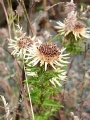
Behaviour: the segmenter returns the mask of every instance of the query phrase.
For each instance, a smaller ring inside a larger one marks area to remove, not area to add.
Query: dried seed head
[[[8,33],[6,29],[5,28],[1,28],[0,31],[0,37],[7,37],[8,35]]]
[[[33,46],[33,41],[29,38],[25,36],[26,37],[22,38],[18,41],[17,40],[17,44],[20,48],[24,48],[31,47],[32,44]]]
[[[23,10],[21,5],[18,5],[16,10],[17,16],[18,14],[21,18],[23,14]]]
[[[70,12],[65,20],[65,27],[66,31],[72,31],[75,25],[77,19],[76,16],[77,12],[76,14],[73,10],[72,12]]]
[[[70,13],[71,11],[75,11],[76,6],[73,2],[73,0],[71,0],[71,1],[66,3],[65,7],[65,11],[66,13]]]
[[[57,56],[57,59],[60,54],[60,52],[55,44],[51,44],[45,43],[46,44],[41,44],[39,48],[38,49],[40,53],[40,54],[44,56],[44,59],[46,59],[46,61],[50,62],[50,60],[53,61],[51,60],[55,58],[55,60]]]

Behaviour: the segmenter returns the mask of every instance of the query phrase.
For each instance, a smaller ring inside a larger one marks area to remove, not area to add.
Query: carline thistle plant
[[[68,62],[65,60],[67,59],[69,54],[64,54],[62,53],[66,50],[63,48],[60,50],[57,46],[56,44],[52,43],[42,43],[37,46],[32,46],[34,47],[30,48],[30,54],[28,51],[27,56],[27,58],[25,57],[27,65],[26,70],[28,69],[28,76],[29,78],[28,83],[32,85],[31,88],[31,96],[33,104],[36,106],[35,115],[35,119],[47,120],[50,116],[52,116],[54,112],[58,109],[59,109],[60,105],[62,108],[63,106],[56,102],[53,98],[54,94],[56,97],[58,94],[58,89],[59,91],[62,87],[62,85],[60,83],[61,80],[66,80],[67,75],[66,77],[65,67]],[[31,72],[35,72],[35,74],[31,74]],[[30,75],[29,73],[30,71]]]
[[[17,60],[20,60],[21,58],[24,59],[25,72],[28,81],[28,85],[30,85],[30,92],[32,103],[35,106],[34,113],[35,120],[39,119],[40,120],[46,120],[51,117],[54,113],[58,109],[63,106],[59,103],[54,100],[53,96],[57,96],[60,89],[61,91],[62,87],[62,86],[60,82],[62,80],[66,80],[67,76],[66,75],[66,70],[65,72],[66,65],[70,62],[67,62],[67,61],[69,54],[63,53],[65,52],[65,48],[63,48],[59,49],[56,44],[47,42],[48,43],[44,43],[40,42],[40,40],[37,41],[35,36],[31,37],[25,36],[27,35],[23,33],[22,28],[19,27],[19,32],[21,32],[20,37],[15,37],[14,41],[13,39],[9,39],[9,48],[13,48],[12,55],[16,55]],[[24,60],[20,61],[22,62]],[[22,57],[23,56],[25,57]]]
[[[62,48],[60,51],[56,44],[50,43],[41,43],[43,44],[39,44],[37,48],[37,46],[34,46],[30,49],[30,53],[27,54],[28,57],[26,59],[30,62],[26,65],[31,66],[38,66],[42,67],[43,65],[43,70],[46,71],[48,70],[46,69],[48,69],[53,72],[56,71],[57,73],[61,73],[62,74],[57,76],[53,78],[55,78],[55,81],[54,79],[50,80],[52,84],[53,82],[54,84],[54,81],[59,84],[58,80],[57,82],[56,79],[58,76],[60,76],[58,77],[62,80],[65,80],[66,76],[65,74],[67,73],[63,70],[59,68],[61,68],[66,67],[64,66],[68,63],[70,63],[65,60],[70,57],[67,56],[70,54],[63,54],[63,53],[65,50],[65,48]]]

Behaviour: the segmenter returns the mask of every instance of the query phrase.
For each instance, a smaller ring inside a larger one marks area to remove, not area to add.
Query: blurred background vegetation
[[[10,105],[11,109],[13,105],[13,107],[12,111],[14,110],[17,105],[18,97],[17,97],[19,93],[18,94],[19,85],[18,87],[17,76],[15,74],[16,72],[13,60],[12,55],[11,57],[9,52],[8,54],[7,47],[7,43],[6,38],[8,35],[7,31],[4,28],[8,29],[7,28],[7,24],[4,12],[1,3],[0,5],[0,29],[4,31],[5,35],[4,39],[2,36],[4,35],[3,32],[0,32],[0,43],[1,45],[5,43],[3,42],[6,42],[4,48],[4,49],[0,47],[0,95],[4,95],[7,101]],[[71,2],[68,0],[41,0],[40,2],[36,2],[31,6],[32,10],[32,14],[31,18],[33,20],[32,18],[36,18],[37,12],[39,16],[39,11],[43,10],[44,11],[48,5],[49,6],[50,6],[55,4],[59,2]],[[56,6],[48,11],[48,19],[51,20],[62,20],[66,17],[65,16],[64,4],[63,3],[61,4]],[[81,6],[83,6],[84,9],[87,9],[87,5],[88,7],[90,4],[90,0],[74,0],[75,5],[76,3],[77,8],[76,8],[79,13],[80,11]],[[13,11],[15,12],[16,8],[17,8],[18,4],[17,0],[10,0],[11,2]],[[4,118],[2,118],[2,114],[5,114],[5,111],[3,107],[2,108],[3,104],[4,103],[0,102],[0,116],[1,120],[4,120]],[[29,13],[30,2],[33,0],[24,0],[27,11]],[[44,19],[44,22],[43,20],[39,21],[38,26],[39,24],[39,32],[43,28],[44,24],[42,23],[47,21],[47,19]],[[7,0],[4,0],[5,5],[6,9],[8,9],[8,5]],[[90,19],[90,11],[88,11],[88,13],[86,17]],[[21,18],[20,16],[20,22],[23,23],[24,18]],[[90,21],[86,24],[90,25]],[[58,117],[54,120],[59,120]],[[16,23],[17,23],[17,20],[13,21]],[[26,116],[27,116],[26,112],[25,115]],[[14,112],[10,113],[13,114],[13,113]],[[90,87],[90,82],[89,85]],[[85,120],[87,119],[82,119]],[[26,24],[25,22],[24,24]],[[39,34],[41,34],[40,32]],[[1,102],[1,98],[0,100]],[[90,55],[89,56],[90,58]],[[22,117],[23,119],[23,116]]]

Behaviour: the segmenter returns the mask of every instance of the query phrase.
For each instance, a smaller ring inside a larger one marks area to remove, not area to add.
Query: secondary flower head
[[[71,12],[67,15],[67,17],[64,22],[65,24],[65,33],[66,35],[72,31],[73,31],[74,26],[75,28],[75,23],[77,20],[76,15],[78,14],[73,11]]]
[[[64,48],[60,50],[59,49],[56,44],[48,43],[42,43],[44,44],[40,44],[39,47],[34,47],[32,50],[32,52],[28,58],[28,59],[32,59],[32,61],[28,64],[31,65],[32,64],[34,66],[38,64],[39,62],[40,66],[45,65],[45,71],[46,71],[48,66],[50,66],[55,69],[56,69],[56,66],[63,66],[63,64],[68,63],[64,60],[66,59],[68,54],[63,54],[65,55],[62,54],[65,49]]]
[[[86,27],[85,29],[85,25],[80,21],[76,21],[75,24],[75,26],[72,32],[73,32],[73,36],[74,34],[76,41],[78,37],[79,38],[84,37],[86,38],[89,38],[90,36],[90,29],[89,31]]]
[[[14,55],[17,55],[17,57],[25,57],[27,52],[28,52],[28,48],[29,49],[29,53],[30,51],[29,47],[30,48],[34,45],[40,44],[38,43],[40,42],[39,39],[36,39],[36,36],[30,37],[32,36],[26,36],[26,33],[24,33],[22,27],[18,26],[20,25],[15,25],[17,26],[17,30],[15,31],[16,33],[15,39],[9,39],[9,45],[8,43],[9,47],[9,48],[13,48],[13,52],[10,54]]]
[[[16,12],[18,16],[22,17],[23,13],[23,10],[21,5],[19,4],[17,7]]]
[[[56,27],[59,31],[57,32],[59,32],[63,35],[66,36],[70,33],[74,35],[76,40],[78,39],[76,38],[86,37],[84,38],[89,38],[90,37],[89,33],[90,35],[90,29],[89,31],[86,27],[85,29],[85,26],[82,22],[77,20],[77,16],[76,18],[77,13],[76,13],[74,11],[70,12],[67,16],[67,17],[64,22],[65,23],[60,22],[60,21],[56,23],[60,26],[56,26]]]
[[[31,38],[30,36],[28,37],[29,36],[24,36],[19,38],[15,37],[14,41],[13,39],[9,39],[9,48],[13,48],[13,52],[10,54],[14,55],[21,56],[19,57],[25,56],[26,52],[27,50],[28,52],[28,48],[32,47],[32,45],[34,45],[35,36]]]
[[[76,6],[73,1],[74,0],[70,0],[72,1],[66,3],[65,7],[65,11],[66,13],[70,13],[70,12],[75,10]]]
[[[67,17],[64,22],[65,23],[60,22],[60,21],[56,23],[60,26],[56,26],[57,29],[59,29],[58,33],[59,31],[60,33],[66,35],[64,36],[68,35],[72,30],[73,32],[74,25],[75,27],[75,23],[77,20],[76,15],[78,14],[76,13],[74,11],[70,12],[67,16]]]

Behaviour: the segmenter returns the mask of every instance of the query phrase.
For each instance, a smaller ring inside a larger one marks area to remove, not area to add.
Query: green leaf
[[[42,116],[38,116],[36,113],[34,117],[35,117],[35,120],[44,120]]]
[[[59,107],[60,105],[60,104],[52,100],[46,100],[48,101],[44,101],[43,105],[46,106]]]

